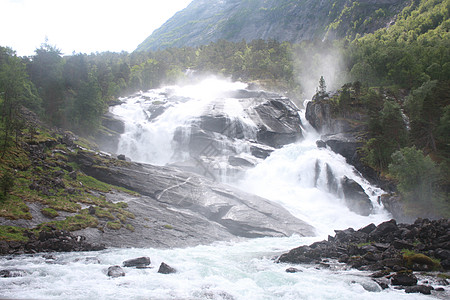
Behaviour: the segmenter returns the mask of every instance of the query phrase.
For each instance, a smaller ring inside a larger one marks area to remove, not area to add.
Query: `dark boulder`
[[[318,148],[326,148],[326,144],[325,142],[321,140],[317,140],[316,143],[316,144]]]
[[[361,186],[357,182],[345,176],[341,181],[342,188],[347,206],[352,211],[364,216],[367,216],[371,214],[373,210],[373,206],[370,199]]]
[[[124,261],[123,264],[124,267],[135,267],[139,268],[146,267],[150,265],[151,261],[149,257],[140,257],[138,258],[132,259]]]
[[[405,286],[414,286],[416,285],[418,280],[416,276],[412,274],[408,273],[397,273],[393,275],[391,279],[391,283],[392,285]]]
[[[125,276],[125,273],[123,269],[119,266],[112,266],[108,268],[107,272],[107,276],[114,278],[122,277]]]
[[[369,234],[374,230],[376,229],[376,225],[372,223],[358,230],[359,231],[364,233]]]
[[[163,262],[162,262],[159,268],[158,273],[165,274],[170,274],[178,272],[172,267]]]
[[[6,278],[17,277],[23,277],[27,275],[28,273],[27,271],[18,269],[6,269],[4,270],[0,270],[0,277]]]
[[[285,270],[287,273],[295,273],[304,272],[299,269],[292,267],[288,268]]]
[[[422,285],[417,285],[413,286],[410,286],[406,287],[405,292],[408,293],[421,293],[426,295],[430,295],[431,294],[431,290],[433,290],[433,288],[432,286]]]

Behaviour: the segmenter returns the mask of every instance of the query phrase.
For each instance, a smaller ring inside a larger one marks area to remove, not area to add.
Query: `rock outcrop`
[[[314,235],[313,227],[294,217],[282,207],[258,196],[248,194],[227,186],[212,182],[204,177],[169,167],[162,167],[115,160],[110,158],[100,158],[93,153],[79,150],[76,160],[82,170],[87,174],[105,182],[130,189],[141,194],[141,196],[132,196],[125,194],[105,194],[108,200],[128,203],[127,209],[136,216],[130,223],[135,229],[133,233],[122,228],[119,232],[100,231],[90,228],[77,232],[87,237],[88,240],[100,240],[108,246],[123,247],[127,246],[144,247],[181,247],[208,243],[219,240],[228,240],[240,237],[250,238],[268,236],[288,236],[295,233],[304,236]]]
[[[347,114],[345,118],[333,116],[331,110],[331,103],[328,97],[324,98],[315,96],[312,101],[307,104],[305,116],[308,121],[314,128],[322,134],[320,144],[322,147],[326,145],[333,151],[343,156],[349,164],[353,165],[363,176],[373,184],[378,185],[387,190],[391,189],[386,183],[382,181],[375,170],[363,163],[359,148],[363,146],[363,142],[360,137],[368,130],[365,124],[368,116],[358,113]]]
[[[418,219],[412,224],[397,224],[394,219],[377,225],[371,224],[356,231],[352,227],[345,230],[335,230],[336,233],[334,237],[329,236],[327,241],[320,241],[307,246],[303,246],[293,249],[287,253],[283,254],[278,258],[277,262],[281,263],[329,265],[333,259],[357,269],[376,272],[370,276],[383,288],[383,283],[402,286],[416,286],[418,280],[412,271],[450,270],[450,223],[448,219],[444,219],[433,221],[426,219]],[[416,290],[421,292],[429,289],[417,287],[406,292],[412,292]]]
[[[370,215],[373,210],[373,206],[369,197],[358,183],[353,180],[348,178],[349,177],[343,176],[345,177],[341,180],[341,184],[345,200],[348,208],[353,211],[361,215],[366,216]]]
[[[50,252],[64,252],[87,251],[96,251],[105,249],[104,245],[95,244],[99,241],[88,242],[84,236],[78,235],[62,230],[52,229],[54,230],[41,230],[38,237],[30,232],[25,232],[28,238],[28,242],[18,242],[20,241],[12,242],[0,241],[0,254],[22,254],[27,253]]]

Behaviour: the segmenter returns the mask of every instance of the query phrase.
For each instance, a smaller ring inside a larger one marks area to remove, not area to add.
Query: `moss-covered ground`
[[[27,237],[22,234],[26,229],[35,232],[49,227],[71,231],[92,227],[102,230],[106,227],[112,229],[124,228],[133,231],[133,226],[127,222],[135,217],[132,213],[127,210],[127,204],[122,202],[113,203],[106,200],[105,193],[117,191],[136,194],[123,188],[107,184],[83,173],[73,159],[77,152],[92,146],[88,141],[77,138],[68,144],[64,142],[63,133],[56,133],[44,128],[37,128],[30,135],[26,128],[13,139],[10,139],[6,147],[2,147],[0,155],[0,181],[6,184],[0,183],[0,217],[11,220],[17,220],[22,219],[29,220],[33,218],[27,203],[38,203],[42,206],[41,213],[48,218],[55,220],[40,224],[34,228],[23,228],[12,226],[0,226],[0,240],[13,241],[27,241]],[[4,181],[3,178],[10,178],[10,181]],[[117,164],[124,163],[118,160]],[[64,218],[60,215],[69,215]]]

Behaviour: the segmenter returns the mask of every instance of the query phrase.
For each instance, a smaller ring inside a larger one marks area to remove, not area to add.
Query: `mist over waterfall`
[[[248,89],[246,84],[214,78],[209,78],[199,83],[185,86],[170,86],[145,92],[123,99],[123,104],[112,108],[111,112],[125,123],[125,130],[120,139],[117,154],[124,154],[132,160],[159,165],[172,165],[186,169],[238,187],[243,190],[271,200],[281,205],[298,218],[306,221],[315,227],[318,235],[332,234],[334,229],[342,229],[351,226],[358,228],[372,222],[379,223],[390,217],[377,202],[377,198],[383,191],[372,186],[351,166],[346,163],[345,158],[325,148],[318,148],[315,142],[321,138],[304,118],[304,111],[287,111],[281,104],[289,107],[292,103],[278,95]],[[367,217],[353,211],[346,204],[341,184],[343,177],[356,181],[369,197],[373,209]],[[281,124],[265,123],[261,121],[268,113],[258,109],[271,106],[280,108],[278,119],[284,114],[296,114],[294,121],[288,124],[289,132],[284,128],[275,128]]]

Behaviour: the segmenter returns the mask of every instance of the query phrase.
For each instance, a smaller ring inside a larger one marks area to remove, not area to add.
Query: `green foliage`
[[[435,162],[428,156],[424,156],[422,152],[414,147],[406,147],[396,152],[392,156],[392,162],[389,166],[389,172],[398,180],[398,188],[401,193],[412,209],[417,210],[424,214],[431,213],[439,216],[448,217],[449,208],[442,193],[438,184],[441,174]]]
[[[13,188],[14,187],[15,179],[13,175],[9,171],[5,171],[0,177],[0,201],[3,201],[7,199],[8,195]]]
[[[398,189],[404,194],[410,194],[412,200],[421,200],[425,201],[432,197],[432,190],[433,184],[436,180],[438,175],[438,171],[435,164],[429,156],[424,156],[422,152],[413,147],[406,147],[396,152],[392,156],[392,162],[389,166],[389,171],[399,180]]]
[[[361,150],[364,156],[363,159],[368,165],[379,171],[386,171],[391,160],[392,154],[396,151],[407,145],[408,141],[408,135],[405,122],[399,104],[391,100],[382,100],[383,97],[372,91],[367,94],[364,100],[367,106],[369,117],[368,127],[369,131],[369,136]]]
[[[107,225],[107,228],[114,230],[119,230],[122,226],[122,224],[121,223],[116,221],[117,222],[107,222],[106,227]]]
[[[444,80],[448,79],[448,62],[450,58],[450,34],[448,30],[449,26],[449,6],[447,0],[422,0],[417,6],[415,1],[399,15],[395,24],[389,27],[380,29],[373,34],[366,35],[353,41],[349,50],[349,60],[354,62],[350,67],[353,79],[372,84],[380,84],[387,85],[396,84],[408,88],[419,87],[422,83],[432,79]]]
[[[446,127],[445,108],[450,105],[450,81],[440,81],[436,80],[426,82],[420,87],[412,91],[406,100],[406,106],[411,125],[411,135],[415,145],[421,148],[433,151],[441,150],[449,154],[448,149],[448,144],[446,140],[447,134],[443,134],[442,130]]]
[[[45,216],[49,218],[54,218],[60,215],[59,214],[56,210],[55,210],[51,208],[47,207],[42,209],[41,208],[41,213]]]
[[[432,258],[421,253],[417,253],[413,251],[405,249],[402,252],[403,259],[406,261],[406,265],[408,268],[412,268],[414,264],[422,265],[426,265],[436,271],[440,269],[441,269],[440,261],[438,259]]]
[[[98,226],[98,221],[95,217],[90,215],[86,210],[82,210],[81,213],[73,216],[70,216],[65,219],[61,221],[53,221],[46,223],[41,224],[36,228],[39,230],[43,229],[47,226],[54,227],[61,230],[74,231],[83,229],[91,227],[94,228]]]
[[[0,225],[0,240],[7,241],[11,241],[28,242],[28,237],[24,236],[25,228],[18,227],[14,226],[8,226]]]

